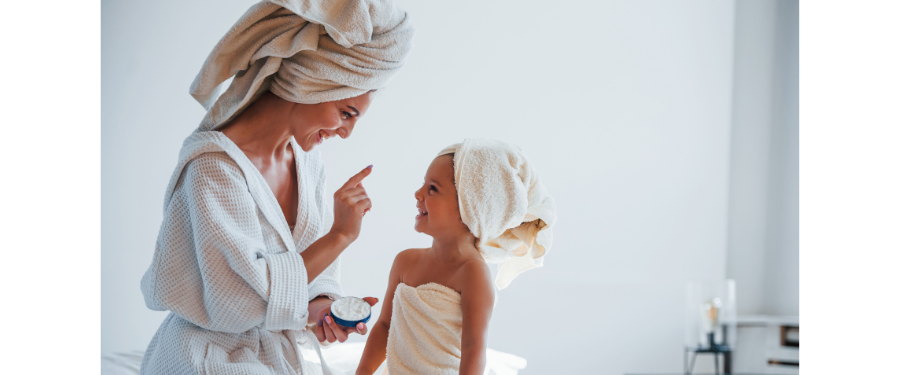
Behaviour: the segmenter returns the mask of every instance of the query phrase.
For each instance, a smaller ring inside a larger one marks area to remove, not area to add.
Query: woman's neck
[[[226,136],[240,148],[249,158],[255,162],[277,161],[282,159],[288,150],[289,144],[292,134],[289,119],[290,103],[279,98],[270,92],[266,92],[238,116],[220,130]]]

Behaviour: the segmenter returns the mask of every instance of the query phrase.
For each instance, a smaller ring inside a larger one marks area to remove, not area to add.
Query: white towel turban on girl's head
[[[384,87],[403,65],[410,49],[415,32],[407,14],[390,0],[265,0],[251,7],[215,46],[191,86],[190,94],[208,110],[199,130],[214,130],[233,118],[268,89],[281,98],[296,103],[313,104],[350,98]],[[220,97],[223,82],[232,77],[233,81]]]
[[[441,151],[438,156],[454,153],[454,175],[462,220],[478,240],[477,246],[488,263],[500,263],[495,283],[499,289],[505,288],[519,274],[529,269],[542,266],[544,256],[550,249],[552,242],[552,228],[556,221],[555,202],[541,183],[537,172],[519,147],[507,143],[484,139],[467,139],[462,143],[452,145]]]

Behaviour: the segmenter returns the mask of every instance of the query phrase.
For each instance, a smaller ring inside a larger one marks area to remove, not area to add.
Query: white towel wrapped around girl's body
[[[387,347],[388,369],[400,374],[454,374],[459,372],[459,364],[461,360],[461,336],[463,325],[463,318],[460,294],[455,290],[437,283],[429,283],[413,287],[401,282],[395,290],[393,301],[392,315]]]

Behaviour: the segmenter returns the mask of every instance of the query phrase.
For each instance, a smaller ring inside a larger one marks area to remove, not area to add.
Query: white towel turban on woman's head
[[[478,240],[476,245],[488,263],[499,263],[498,272],[495,283],[499,289],[506,288],[517,275],[529,269],[543,266],[543,257],[550,249],[552,242],[552,228],[556,221],[556,209],[554,201],[540,181],[539,175],[520,148],[512,144],[486,139],[466,139],[462,143],[452,145],[441,151],[438,156],[454,153],[454,176],[462,220]]]
[[[233,118],[267,90],[284,99],[296,103],[313,104],[350,98],[384,87],[403,65],[410,50],[415,31],[406,13],[390,0],[266,0],[252,6],[215,46],[191,86],[190,94],[208,110],[199,130],[214,130]],[[220,96],[223,83],[232,77],[233,81]]]

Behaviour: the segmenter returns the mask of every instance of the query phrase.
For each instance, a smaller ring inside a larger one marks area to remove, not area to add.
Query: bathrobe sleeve
[[[337,300],[343,296],[340,280],[340,274],[341,256],[340,256],[317,277],[309,283],[309,295],[311,299],[321,296],[325,296],[333,300]],[[322,215],[324,218],[321,232],[319,238],[329,231],[325,228],[331,228],[333,221],[333,206],[329,204],[323,199],[321,199],[324,208]],[[322,169],[320,178],[324,181],[324,167]],[[324,185],[321,188],[324,194]]]
[[[308,309],[307,275],[302,257],[297,252],[267,253],[261,223],[262,217],[248,189],[246,180],[239,166],[223,152],[203,153],[187,165],[166,211],[152,263],[140,284],[147,306],[154,310],[170,310],[194,324],[209,330],[234,333],[244,332],[261,324],[266,330],[302,329],[307,323]]]

